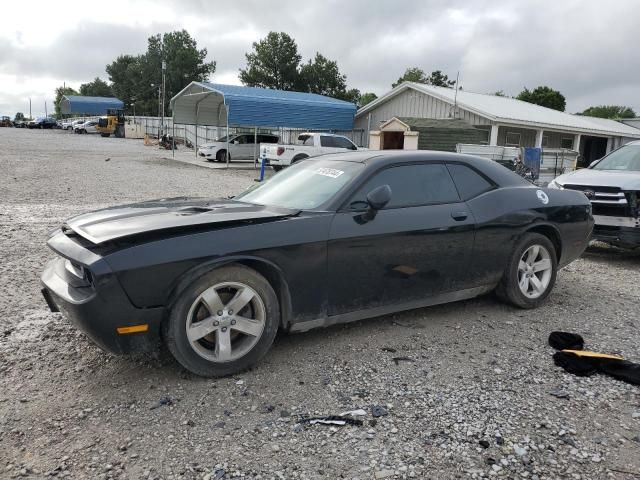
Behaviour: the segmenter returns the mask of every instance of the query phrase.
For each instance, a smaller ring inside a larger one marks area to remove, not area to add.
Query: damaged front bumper
[[[50,239],[49,245],[57,254],[75,252],[72,258],[97,259],[89,268],[87,264],[81,265],[75,261],[59,256],[48,263],[41,277],[42,293],[47,304],[51,311],[60,312],[77,328],[102,349],[112,353],[120,354],[155,350],[159,347],[161,323],[164,315],[164,308],[138,308],[133,305],[122,288],[115,274],[111,272],[105,261],[87,250],[75,244],[61,232]],[[143,325],[147,327],[138,333],[128,333],[131,329]],[[82,279],[77,268],[86,269],[87,276]],[[127,334],[119,333],[124,330]]]
[[[631,247],[636,247],[640,246],[640,218],[636,217],[618,217],[602,215],[594,215],[595,225],[592,236],[593,239],[622,246]]]

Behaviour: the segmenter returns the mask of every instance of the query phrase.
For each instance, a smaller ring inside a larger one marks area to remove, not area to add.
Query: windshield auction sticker
[[[340,170],[329,168],[317,168],[313,173],[333,178],[337,178],[345,172]]]

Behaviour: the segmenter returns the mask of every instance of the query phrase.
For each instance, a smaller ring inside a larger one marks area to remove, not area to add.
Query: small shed
[[[76,95],[66,95],[62,97],[60,104],[61,112],[65,114],[102,115],[106,115],[109,109],[124,109],[124,102],[114,97],[74,96]]]
[[[394,117],[380,125],[379,131],[371,131],[369,144],[371,149],[437,150],[455,152],[457,143],[471,143],[476,144],[487,143],[487,131],[476,128],[461,119],[433,119],[406,117]]]
[[[216,84],[205,82],[192,82],[171,99],[171,109],[173,113],[173,119],[176,124],[246,127],[298,128],[332,130],[352,130],[357,106],[349,102],[316,94],[231,85]]]

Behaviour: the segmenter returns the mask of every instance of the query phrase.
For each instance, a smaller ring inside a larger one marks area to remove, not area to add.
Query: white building
[[[583,158],[581,166],[585,165],[629,141],[640,138],[640,129],[612,120],[569,114],[511,98],[465,91],[410,82],[404,82],[359,110],[356,115],[355,128],[373,132],[393,117],[408,117],[438,119],[459,118],[478,128],[486,130],[486,144],[493,145],[523,147],[562,148],[578,150]]]

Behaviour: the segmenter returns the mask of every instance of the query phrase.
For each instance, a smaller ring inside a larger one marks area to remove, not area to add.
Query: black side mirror
[[[371,210],[379,210],[385,207],[391,199],[392,191],[389,185],[381,185],[368,193],[366,197],[367,202]]]
[[[357,223],[362,224],[366,223],[372,220],[376,217],[377,211],[385,207],[391,199],[392,192],[389,185],[383,185],[374,189],[367,194],[366,199],[369,207],[367,211],[361,215],[357,215],[354,219]]]

